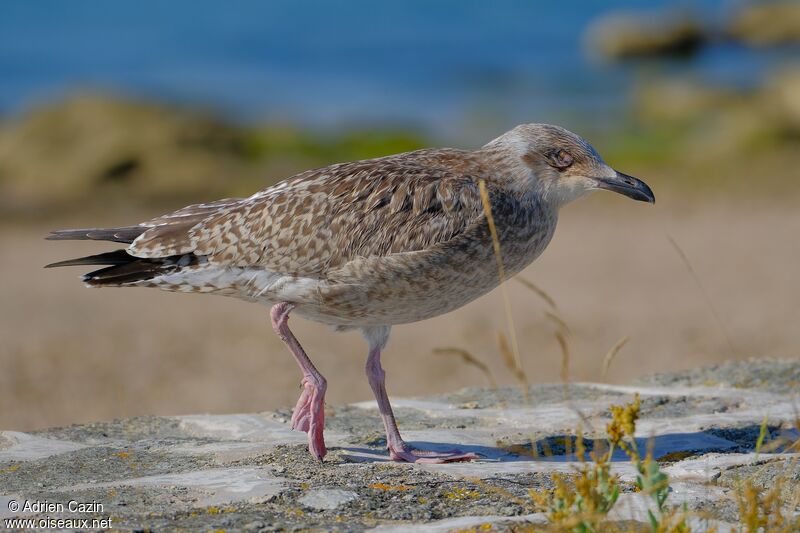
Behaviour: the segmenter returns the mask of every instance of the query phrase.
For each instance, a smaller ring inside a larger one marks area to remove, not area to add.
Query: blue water
[[[375,122],[401,123],[450,133],[534,120],[614,122],[624,110],[633,79],[655,70],[672,75],[687,75],[740,84],[753,83],[781,57],[728,45],[715,45],[689,61],[614,66],[598,64],[589,59],[582,40],[587,25],[599,15],[618,9],[652,9],[671,5],[664,0],[576,0],[544,1],[502,0],[482,1],[457,0],[349,1],[267,0],[227,1],[195,0],[79,1],[3,0],[0,4],[0,114],[13,113],[78,89],[102,89],[178,102],[209,105],[242,120],[283,120],[324,127]],[[708,18],[716,18],[730,6],[721,0],[688,4]]]

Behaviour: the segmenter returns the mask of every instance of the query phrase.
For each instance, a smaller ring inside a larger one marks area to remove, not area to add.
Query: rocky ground
[[[329,408],[326,436],[331,453],[319,464],[306,451],[305,436],[288,428],[289,411],[253,414],[134,418],[25,433],[9,431],[0,433],[0,517],[109,518],[118,529],[251,530],[315,529],[362,530],[450,530],[492,525],[498,529],[516,523],[545,523],[545,516],[532,502],[529,491],[551,488],[553,472],[573,472],[576,457],[566,454],[564,437],[581,425],[590,437],[601,437],[612,405],[629,401],[635,391],[641,394],[643,407],[636,435],[650,443],[671,479],[670,501],[700,511],[710,520],[730,524],[738,520],[734,493],[737,481],[745,477],[769,486],[779,474],[789,476],[789,483],[800,481],[796,453],[788,453],[786,444],[797,440],[795,394],[800,384],[800,362],[762,361],[730,364],[678,374],[655,376],[629,386],[572,384],[566,401],[564,385],[531,386],[527,400],[519,389],[467,389],[443,396],[395,400],[400,426],[410,443],[436,449],[460,448],[483,456],[478,462],[443,465],[396,464],[387,462],[379,418],[373,402]],[[621,476],[624,492],[613,512],[621,519],[645,520],[646,499],[631,490],[635,472],[623,455],[614,461],[614,471]],[[12,512],[16,504],[46,500],[52,503],[101,503],[88,512]],[[763,449],[756,454],[755,446],[765,415],[768,429]]]

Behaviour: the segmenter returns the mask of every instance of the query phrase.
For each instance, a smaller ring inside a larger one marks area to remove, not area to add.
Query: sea
[[[375,0],[134,0],[1,0],[0,5],[0,116],[12,115],[80,91],[98,91],[210,108],[239,121],[291,123],[321,129],[382,125],[405,126],[452,136],[497,129],[507,124],[536,121],[614,123],[626,112],[634,87],[644,79],[686,78],[746,88],[757,83],[788,58],[783,51],[756,50],[720,39],[689,58],[614,63],[597,59],[587,44],[586,31],[598,18],[617,12],[638,12],[652,17],[666,12],[689,11],[712,27],[720,27],[742,2],[727,1],[671,2],[663,0],[398,0],[391,2]]]

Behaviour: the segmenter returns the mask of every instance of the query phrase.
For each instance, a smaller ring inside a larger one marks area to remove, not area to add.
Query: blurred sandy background
[[[551,121],[586,135],[613,166],[649,181],[657,194],[657,205],[648,206],[603,193],[565,208],[552,245],[522,276],[551,294],[569,331],[570,379],[623,382],[639,375],[746,357],[796,357],[800,348],[799,213],[800,145],[799,4],[700,2],[692,13],[665,3],[611,2],[600,5],[576,0],[555,8],[503,2],[487,6],[450,2],[329,12],[287,3],[244,4],[240,13],[229,13],[210,1],[191,4],[198,18],[192,25],[176,23],[189,4],[94,10],[90,1],[65,13],[14,1],[0,7],[0,70],[13,74],[0,93],[0,428],[21,430],[133,415],[252,411],[292,406],[299,391],[299,373],[291,356],[270,329],[265,308],[228,299],[136,289],[87,290],[78,280],[81,269],[42,270],[49,262],[113,248],[111,243],[45,242],[42,236],[56,228],[129,224],[194,201],[247,194],[305,168],[429,146],[475,147],[520,122]],[[515,383],[498,350],[497,332],[507,328],[499,290],[460,310],[426,322],[396,327],[384,360],[391,395],[427,394],[487,383],[484,374],[456,357],[434,354],[435,348],[458,347],[487,363],[500,383]],[[340,334],[295,317],[296,333],[329,383],[329,403],[371,399],[364,374],[365,346],[357,333]],[[514,279],[508,283],[526,372],[531,381],[558,381],[561,375],[561,353],[547,303]],[[602,377],[603,356],[619,339],[631,337]],[[333,16],[341,20],[340,32],[322,31]],[[690,269],[669,239],[673,238],[689,261]]]

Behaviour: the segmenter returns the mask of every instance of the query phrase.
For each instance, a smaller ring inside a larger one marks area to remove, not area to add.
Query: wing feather
[[[428,154],[424,165],[413,159],[394,157],[336,165],[304,173],[242,200],[234,199],[188,207],[146,223],[152,226],[131,244],[130,252],[137,257],[157,257],[190,253],[207,257],[210,262],[232,266],[259,266],[269,270],[302,276],[319,276],[358,257],[370,257],[417,251],[448,241],[463,232],[483,216],[476,178],[468,173],[430,164]]]

